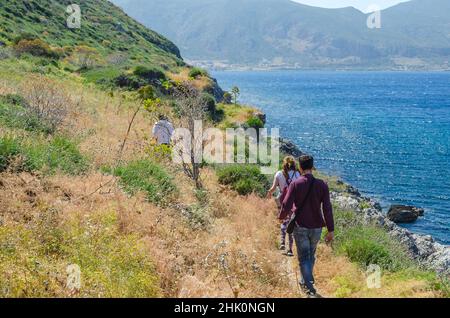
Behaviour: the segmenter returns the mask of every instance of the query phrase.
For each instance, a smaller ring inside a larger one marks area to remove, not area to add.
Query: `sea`
[[[340,178],[359,189],[362,194],[373,197],[379,201],[386,212],[391,204],[412,205],[425,208],[425,215],[413,224],[401,225],[413,232],[432,235],[439,243],[450,244],[450,72],[397,72],[293,71],[215,71],[210,74],[216,78],[223,89],[229,90],[236,85],[240,90],[239,102],[255,106],[267,114],[267,128],[278,127],[281,135],[293,141],[301,150],[314,156],[317,169]]]

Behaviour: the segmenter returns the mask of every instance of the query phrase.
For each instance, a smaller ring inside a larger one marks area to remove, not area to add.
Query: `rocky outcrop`
[[[412,206],[398,205],[392,205],[387,214],[388,219],[396,223],[410,223],[414,222],[419,218],[417,217],[422,216],[424,215],[424,211],[423,209]]]
[[[380,204],[373,199],[354,194],[347,192],[332,192],[331,196],[333,203],[342,209],[355,211],[361,216],[365,223],[370,224],[375,224],[386,229],[391,237],[393,237],[406,247],[412,257],[418,261],[423,266],[428,269],[433,270],[444,276],[450,275],[450,246],[439,244],[429,235],[416,234],[399,226],[388,218],[386,214],[382,211]],[[423,215],[423,210],[413,207],[410,210],[418,216]]]
[[[206,86],[204,89],[204,91],[210,94],[214,97],[217,102],[221,102],[223,100],[224,92],[220,86],[215,78],[210,78],[211,82],[211,84]]]
[[[287,139],[282,138],[281,137],[279,141],[280,143],[280,150],[281,154],[285,154],[295,157],[293,158],[297,158],[304,154],[294,143]]]

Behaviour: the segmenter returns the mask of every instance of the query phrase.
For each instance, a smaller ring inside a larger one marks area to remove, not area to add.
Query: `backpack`
[[[283,190],[279,198],[280,203],[280,207],[283,202],[287,194],[288,189],[293,180],[297,173],[297,171],[294,171],[292,178],[289,178],[289,171],[288,174],[288,178],[286,180],[287,185]],[[283,175],[284,177],[284,174]]]

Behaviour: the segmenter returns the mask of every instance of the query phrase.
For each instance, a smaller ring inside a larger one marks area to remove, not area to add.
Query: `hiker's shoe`
[[[303,293],[307,294],[309,291],[308,286],[307,288],[306,284],[302,283],[299,283],[301,289]]]
[[[286,249],[285,244],[281,244],[279,248],[279,250],[284,251]]]
[[[286,252],[285,255],[289,257],[293,257],[294,255],[292,251],[293,250],[290,250]]]
[[[314,291],[308,291],[306,294],[307,298],[324,298],[321,295]]]

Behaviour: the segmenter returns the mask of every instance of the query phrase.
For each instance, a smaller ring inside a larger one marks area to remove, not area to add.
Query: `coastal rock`
[[[424,212],[424,210],[423,209],[412,206],[398,205],[392,205],[387,215],[387,217],[392,221],[396,223],[411,223],[416,221],[419,216],[423,216]]]
[[[434,248],[434,252],[430,254],[426,260],[425,259],[425,264],[430,268],[434,268],[437,272],[446,276],[450,276],[450,246],[444,246],[435,242],[433,246]]]
[[[347,210],[359,210],[360,203],[359,202],[355,197],[344,195],[339,194],[334,192],[331,195],[332,198],[334,203],[342,209]]]
[[[208,93],[214,97],[217,102],[221,102],[222,101],[224,96],[224,92],[220,86],[215,78],[211,78],[211,84],[206,86],[204,89],[204,91]]]
[[[297,158],[304,154],[293,142],[287,139],[281,138],[280,139],[280,152],[285,154],[293,156],[295,158]]]
[[[360,197],[361,195],[359,191],[359,190],[354,187],[350,185],[346,185],[346,192],[352,195]]]
[[[417,249],[417,253],[422,259],[426,259],[432,254],[435,252],[434,243],[435,243],[433,239],[430,235],[425,235],[411,234],[411,237],[414,242]]]

